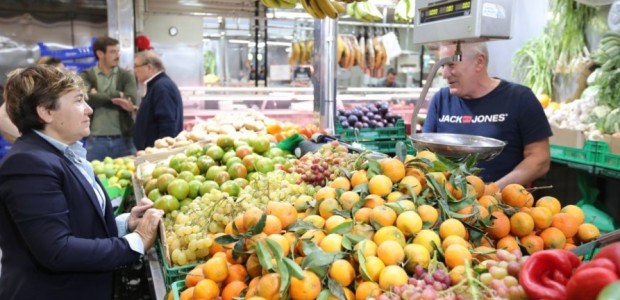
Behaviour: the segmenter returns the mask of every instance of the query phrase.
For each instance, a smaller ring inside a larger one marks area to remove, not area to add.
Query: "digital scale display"
[[[443,4],[434,6],[430,6],[426,8],[420,10],[421,16],[420,23],[426,23],[441,20],[457,17],[470,15],[471,9],[471,0],[464,1],[452,2],[447,4]]]

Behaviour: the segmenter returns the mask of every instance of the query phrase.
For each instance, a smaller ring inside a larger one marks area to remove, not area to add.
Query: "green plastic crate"
[[[597,149],[595,142],[591,141],[587,141],[582,150],[581,149],[557,145],[550,145],[550,154],[552,159],[561,162],[571,162],[579,164],[588,165],[594,165],[596,161]]]
[[[164,253],[163,247],[159,238],[156,243],[156,247],[158,251],[160,263],[162,267],[163,276],[166,286],[171,286],[175,282],[180,280],[184,280],[186,275],[195,267],[200,263],[197,262],[182,266],[176,266],[174,267],[170,266],[168,262]]]
[[[406,138],[406,129],[403,119],[398,119],[394,127],[380,128],[363,128],[359,129],[353,128],[344,129],[338,122],[336,125],[336,135],[338,135],[342,141],[349,142],[357,141],[358,142],[376,141],[383,140],[401,140]]]
[[[615,154],[610,152],[609,146],[605,141],[596,142],[597,147],[597,151],[596,166],[614,171],[620,171],[620,154]],[[620,172],[615,172],[618,173]]]
[[[176,281],[171,284],[170,286],[173,297],[174,300],[179,300],[180,298],[180,293],[186,289],[185,282],[184,280],[179,280],[181,281]]]
[[[133,194],[133,187],[130,185],[124,188],[121,188],[117,186],[110,186],[108,182],[107,178],[100,181],[112,203],[113,207],[115,207],[114,214],[118,215],[124,212],[125,207],[125,203],[128,197]]]
[[[369,150],[383,153],[388,154],[395,154],[396,150],[396,144],[398,141],[402,141],[406,144],[408,154],[415,154],[415,151],[411,144],[408,140],[404,139],[400,139],[398,140],[374,141],[359,142],[365,149]]]

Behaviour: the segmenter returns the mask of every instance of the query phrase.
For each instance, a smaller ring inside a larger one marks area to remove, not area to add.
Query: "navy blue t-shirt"
[[[490,161],[479,161],[478,166],[484,170],[479,174],[486,183],[498,180],[511,171],[523,160],[523,151],[525,145],[550,137],[552,133],[547,119],[542,107],[531,90],[525,86],[501,80],[500,84],[488,94],[480,98],[464,100],[459,97],[450,95],[449,88],[442,88],[434,95],[428,109],[427,117],[423,127],[423,132],[438,132],[477,135],[498,139],[507,143],[500,155]]]

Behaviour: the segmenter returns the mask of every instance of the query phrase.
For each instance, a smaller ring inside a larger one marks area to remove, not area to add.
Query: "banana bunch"
[[[263,5],[270,8],[293,8],[296,6],[297,0],[260,0]]]
[[[408,23],[412,23],[415,13],[415,1],[411,0],[400,0],[395,7],[394,18],[396,22]]]
[[[334,19],[338,18],[339,15],[345,12],[345,6],[341,3],[336,1],[328,0],[298,0],[302,5],[303,9],[315,19],[323,19],[327,17]]]
[[[374,54],[375,52],[374,63],[374,70],[371,70],[372,74],[371,75],[375,77],[380,78],[384,77],[384,72],[385,66],[387,62],[387,54],[386,49],[383,43],[379,37],[375,36],[372,40],[373,40]]]
[[[370,0],[363,2],[356,2],[348,5],[346,10],[348,15],[356,19],[363,21],[369,22],[373,22],[382,21],[384,17],[377,7]]]
[[[345,69],[349,69],[354,66],[358,66],[362,67],[364,63],[364,52],[357,40],[354,36],[350,35],[339,35],[337,42],[337,60],[340,67]]]
[[[600,43],[599,47],[593,56],[594,60],[597,64],[601,65],[605,71],[614,69],[617,65],[620,65],[620,33],[612,31],[607,31],[603,36]]]
[[[310,64],[313,57],[313,50],[314,40],[308,40],[306,41],[296,41],[291,44],[291,50],[288,62],[290,66],[291,65],[296,65],[300,64],[302,65],[306,64]]]

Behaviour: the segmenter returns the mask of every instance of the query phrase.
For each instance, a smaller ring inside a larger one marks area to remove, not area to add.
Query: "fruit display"
[[[544,253],[568,249],[597,238],[600,234],[598,228],[586,222],[582,210],[574,205],[562,206],[559,200],[551,196],[536,198],[520,184],[509,184],[500,190],[494,183],[485,183],[477,176],[474,157],[458,164],[425,150],[412,155],[374,160],[364,153],[353,154],[337,142],[325,144],[317,151],[297,159],[274,147],[267,137],[239,140],[223,134],[213,143],[205,145],[195,144],[161,162],[154,163],[143,179],[144,192],[167,212],[163,221],[165,232],[162,242],[174,267],[187,268],[181,296],[185,299],[232,299],[241,295],[271,299],[366,299],[370,296],[377,299],[526,299],[532,295],[532,272],[527,273],[529,261]],[[383,104],[373,104],[373,108],[380,110]]]
[[[130,157],[117,158],[105,157],[103,161],[97,160],[91,161],[91,165],[96,176],[98,176],[101,181],[107,181],[109,187],[117,186],[121,189],[131,185],[132,177],[135,170],[134,159]]]
[[[344,129],[351,128],[374,128],[393,127],[398,119],[402,116],[392,113],[388,103],[384,102],[378,102],[374,104],[356,105],[352,110],[339,109],[337,112],[337,116],[339,123]]]
[[[407,0],[399,0],[395,7],[394,18],[396,22],[408,23],[412,22],[415,15],[415,1]]]

